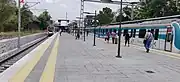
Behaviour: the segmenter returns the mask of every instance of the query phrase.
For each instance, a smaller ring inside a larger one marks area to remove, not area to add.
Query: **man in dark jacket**
[[[76,36],[76,39],[79,39],[80,37],[79,29]]]
[[[125,47],[128,42],[128,48],[129,46],[130,42],[129,44],[130,37],[129,33],[126,33],[125,36]]]
[[[60,37],[63,31],[61,28],[60,33]]]

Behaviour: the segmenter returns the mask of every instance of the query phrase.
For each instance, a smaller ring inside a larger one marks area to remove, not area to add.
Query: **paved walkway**
[[[117,54],[117,45],[112,44],[108,44],[101,40],[96,40],[96,45],[98,45],[94,47],[92,46],[93,42],[93,39],[90,35],[84,43],[83,40],[76,40],[73,36],[66,34],[62,34],[62,36],[60,36],[60,41],[59,54],[57,57],[55,76],[54,80],[56,81],[54,82],[179,82],[180,80],[180,71],[179,56],[175,57],[171,57],[171,56],[172,55],[153,52],[147,53],[141,48],[135,46],[131,47],[124,47],[122,44],[121,53],[123,58],[120,59],[115,57]],[[145,71],[151,71],[155,73],[149,73]]]

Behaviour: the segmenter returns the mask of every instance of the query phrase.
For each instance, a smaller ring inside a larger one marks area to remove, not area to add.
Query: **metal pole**
[[[20,48],[20,43],[21,31],[21,4],[20,0],[18,0],[18,43],[17,47]],[[34,6],[39,3],[41,2],[38,2],[34,5],[27,8],[29,8]],[[24,11],[26,10],[22,10],[22,12]]]
[[[18,43],[17,47],[20,48],[20,38],[21,34],[20,36],[21,30],[20,32],[21,26],[21,12],[20,3],[21,5],[20,0],[18,0]]]
[[[121,41],[121,28],[122,16],[122,0],[121,0],[120,9],[120,22],[118,32],[119,37],[118,48],[118,55],[115,57],[120,58],[122,58],[121,53],[120,55],[121,47],[120,49]]]
[[[134,5],[132,3],[132,7],[131,16],[131,20],[135,19],[134,18]]]
[[[66,21],[67,19],[67,11],[66,13]]]
[[[76,33],[80,34],[80,23],[81,23],[79,18],[79,25],[78,32]]]
[[[84,0],[81,0],[81,4],[80,13],[80,34],[82,34],[83,28],[83,18],[84,6]]]
[[[176,0],[176,7],[178,7],[178,0]]]
[[[84,42],[85,40],[85,34],[86,22],[84,18],[84,20]]]
[[[95,28],[94,26],[94,41],[93,46],[96,46],[95,42],[96,36],[96,11],[95,9],[95,13],[94,22],[95,20],[94,24]]]

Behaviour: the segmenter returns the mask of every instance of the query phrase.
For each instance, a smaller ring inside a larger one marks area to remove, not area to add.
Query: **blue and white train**
[[[157,49],[165,50],[166,51],[179,53],[180,51],[180,19],[176,18],[172,18],[174,19],[168,19],[160,20],[150,21],[138,22],[130,24],[122,24],[122,35],[121,37],[123,42],[123,36],[125,33],[129,33],[131,36],[131,41],[130,39],[131,44],[135,44],[138,45],[143,46],[143,42],[145,34],[147,30],[151,30],[154,36],[154,41],[152,43],[152,48]],[[112,25],[98,26],[96,29],[96,33],[100,38],[104,38],[106,34],[109,30],[109,32],[115,31],[114,32],[118,33],[119,25],[117,24],[110,24]]]

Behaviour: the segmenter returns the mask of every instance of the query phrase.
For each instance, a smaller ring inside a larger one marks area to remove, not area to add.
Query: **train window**
[[[110,29],[110,33],[112,33],[112,29]]]
[[[154,29],[151,29],[151,32],[154,36]]]
[[[102,29],[103,34],[105,34],[104,31],[104,29]]]
[[[106,32],[107,34],[108,30],[107,28],[105,32]]]
[[[166,40],[168,42],[170,42],[172,39],[172,34],[171,33],[167,33],[166,37],[167,35]]]
[[[156,29],[155,31],[154,40],[158,40],[159,33],[159,29]]]
[[[125,29],[123,33],[123,35],[124,37],[127,32],[128,34],[128,29]]]
[[[115,32],[116,34],[116,29],[112,32]]]
[[[140,29],[139,32],[139,38],[144,38],[144,37],[146,33],[146,29]]]
[[[133,34],[134,39],[136,35],[136,29],[134,29]]]
[[[133,35],[133,29],[131,29],[131,38]]]

